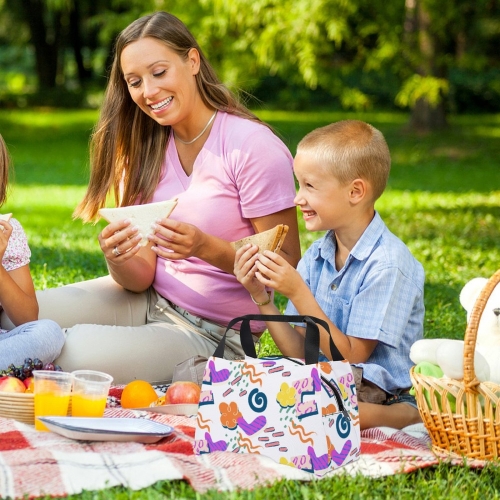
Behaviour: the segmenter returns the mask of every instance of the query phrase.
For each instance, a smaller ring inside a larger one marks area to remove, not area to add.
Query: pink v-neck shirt
[[[174,140],[169,140],[162,176],[152,202],[178,197],[178,203],[170,218],[195,225],[202,231],[228,241],[234,241],[255,233],[249,219],[265,216],[294,206],[295,188],[293,173],[293,158],[284,143],[264,125],[226,113],[218,112],[209,136],[195,162],[192,174],[187,176],[180,163]],[[235,277],[195,257],[172,261],[158,257],[154,287],[166,299],[196,315],[224,325],[236,316],[259,312],[252,302],[248,293]],[[254,331],[264,331],[264,324],[251,326]]]

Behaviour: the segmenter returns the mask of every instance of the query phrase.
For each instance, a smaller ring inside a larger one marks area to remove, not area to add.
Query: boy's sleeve
[[[398,347],[412,315],[416,303],[422,295],[422,290],[398,268],[392,267],[384,269],[379,269],[372,276],[367,286],[362,288],[354,299],[350,312],[346,334],[354,337],[377,340],[393,347]]]

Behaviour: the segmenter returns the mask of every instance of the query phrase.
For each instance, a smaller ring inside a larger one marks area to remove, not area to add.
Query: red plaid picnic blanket
[[[315,480],[314,476],[289,466],[279,464],[268,458],[255,454],[214,453],[200,456],[193,455],[194,418],[126,410],[119,408],[106,409],[105,417],[121,418],[125,417],[148,418],[174,427],[175,433],[154,444],[143,444],[131,442],[89,442],[72,440],[51,432],[36,432],[33,427],[10,419],[0,418],[0,498],[20,499],[26,496],[33,498],[44,495],[61,496],[122,485],[135,490],[147,487],[161,480],[185,480],[199,493],[212,489],[227,491],[238,489],[251,489],[283,479],[306,481]],[[430,451],[430,440],[423,426],[414,426],[405,432],[387,428],[377,428],[362,432],[361,454],[359,460],[327,475],[343,473],[355,475],[359,473],[373,477],[410,472],[416,469],[438,464],[441,459]]]

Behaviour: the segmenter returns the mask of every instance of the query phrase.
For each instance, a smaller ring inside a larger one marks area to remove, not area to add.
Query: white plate
[[[174,429],[170,426],[149,420],[130,418],[96,418],[74,417],[38,417],[51,431],[72,439],[91,441],[131,441],[143,443],[153,443],[171,434]]]
[[[190,416],[192,415],[196,415],[198,411],[198,404],[167,404],[169,405],[164,405],[148,407],[136,408],[133,410],[146,411],[163,414],[182,415]]]

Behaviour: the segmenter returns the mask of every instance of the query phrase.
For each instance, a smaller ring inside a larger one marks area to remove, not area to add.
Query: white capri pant
[[[57,322],[65,330],[66,340],[60,355],[55,362],[65,370],[90,369],[103,371],[113,376],[115,384],[125,384],[135,379],[140,379],[159,384],[171,382],[174,368],[178,363],[197,355],[211,357],[225,330],[224,327],[191,315],[183,310],[176,310],[173,305],[155,292],[152,288],[142,293],[134,293],[126,290],[108,276],[96,279],[37,292],[39,307],[39,319],[48,318]],[[226,338],[225,357],[230,360],[244,355],[241,346],[239,332],[231,329]],[[9,323],[7,318],[2,318],[3,322]]]

